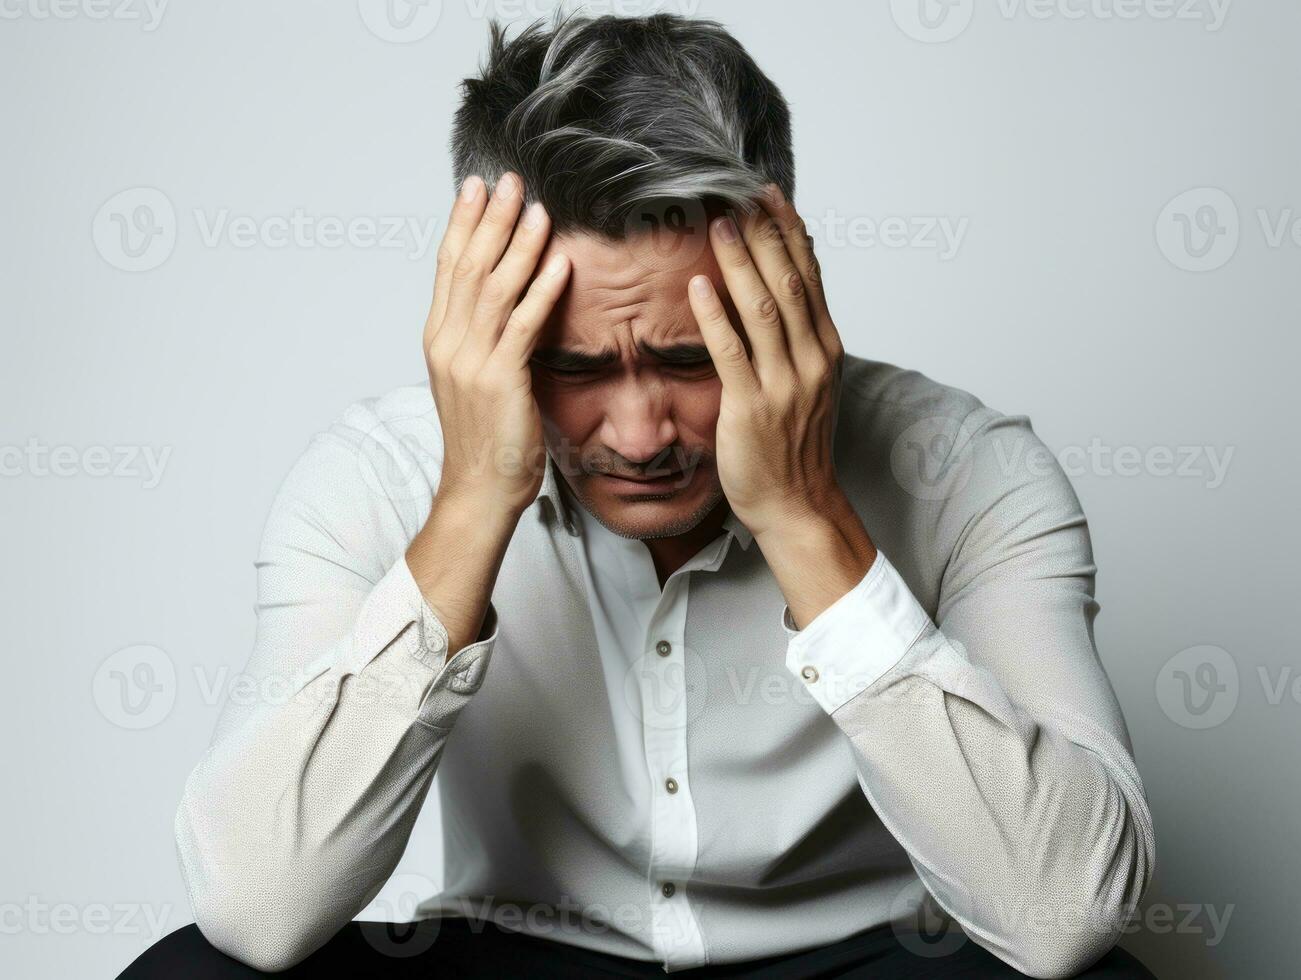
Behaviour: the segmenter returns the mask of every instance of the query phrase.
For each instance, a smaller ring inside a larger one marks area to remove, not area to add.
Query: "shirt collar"
[[[559,479],[554,460],[548,450],[541,486],[534,500],[534,506],[539,506],[542,501],[547,501],[554,514],[560,517],[566,528],[572,534],[577,534],[580,526],[577,517],[571,513],[568,504],[560,490]],[[753,535],[736,516],[734,512],[730,511],[722,524],[727,533],[736,538],[743,550],[748,550],[753,540]]]
[[[538,506],[543,501],[547,501],[552,509],[552,513],[561,517],[568,528],[572,523],[567,507],[559,490],[559,484],[555,463],[549,451],[546,454],[543,478],[539,490],[534,499],[534,506]]]

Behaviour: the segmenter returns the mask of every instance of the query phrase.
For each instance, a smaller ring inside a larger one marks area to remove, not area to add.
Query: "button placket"
[[[651,800],[652,842],[649,874],[653,897],[651,907],[658,956],[667,964],[690,962],[703,955],[703,940],[692,908],[681,890],[693,871],[697,858],[698,838],[695,809],[690,796],[686,763],[688,655],[684,643],[687,577],[685,568],[669,578],[648,628],[646,646],[651,674],[662,682],[659,692],[643,688],[643,722],[648,773],[655,788]],[[669,698],[662,696],[665,690],[672,692]]]

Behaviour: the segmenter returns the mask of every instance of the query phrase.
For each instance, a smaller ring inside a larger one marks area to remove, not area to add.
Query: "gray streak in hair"
[[[465,80],[451,140],[456,185],[475,173],[492,186],[508,170],[522,176],[528,200],[540,200],[549,211],[555,232],[592,231],[618,240],[626,236],[630,214],[649,202],[691,202],[750,211],[766,183],[776,182],[790,199],[795,195],[790,110],[780,92],[737,41],[718,22],[661,14],[640,18],[598,17],[558,13],[550,29],[536,21],[510,40],[501,25],[492,21],[489,56],[478,77]]]

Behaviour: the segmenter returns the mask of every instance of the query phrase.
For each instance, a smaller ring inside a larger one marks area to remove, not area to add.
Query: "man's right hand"
[[[426,600],[448,631],[448,658],[480,636],[497,572],[518,518],[537,496],[545,471],[545,446],[540,412],[533,394],[529,363],[540,331],[567,285],[571,266],[566,256],[556,254],[529,285],[550,237],[550,220],[539,203],[530,207],[521,221],[522,183],[513,173],[502,176],[490,201],[483,180],[471,176],[457,199],[439,253],[433,301],[423,337],[432,393],[443,433],[444,457],[440,481],[428,520],[406,551],[407,563]]]
[[[517,516],[535,499],[544,474],[545,452],[541,419],[533,394],[529,363],[539,332],[567,285],[570,267],[567,257],[557,253],[529,286],[550,236],[550,220],[540,202],[532,205],[520,219],[523,186],[518,176],[508,173],[500,179],[490,200],[480,177],[469,177],[456,202],[439,252],[434,296],[423,338],[431,387],[442,428],[445,450],[439,497],[455,497]]]

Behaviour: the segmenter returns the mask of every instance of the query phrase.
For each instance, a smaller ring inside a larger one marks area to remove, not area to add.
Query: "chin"
[[[588,484],[587,498],[591,505],[589,509],[602,525],[620,536],[640,539],[670,537],[686,533],[696,526],[711,512],[723,495],[721,486],[700,479],[697,472],[686,485],[664,492],[633,488],[624,489],[601,477],[593,477]]]

